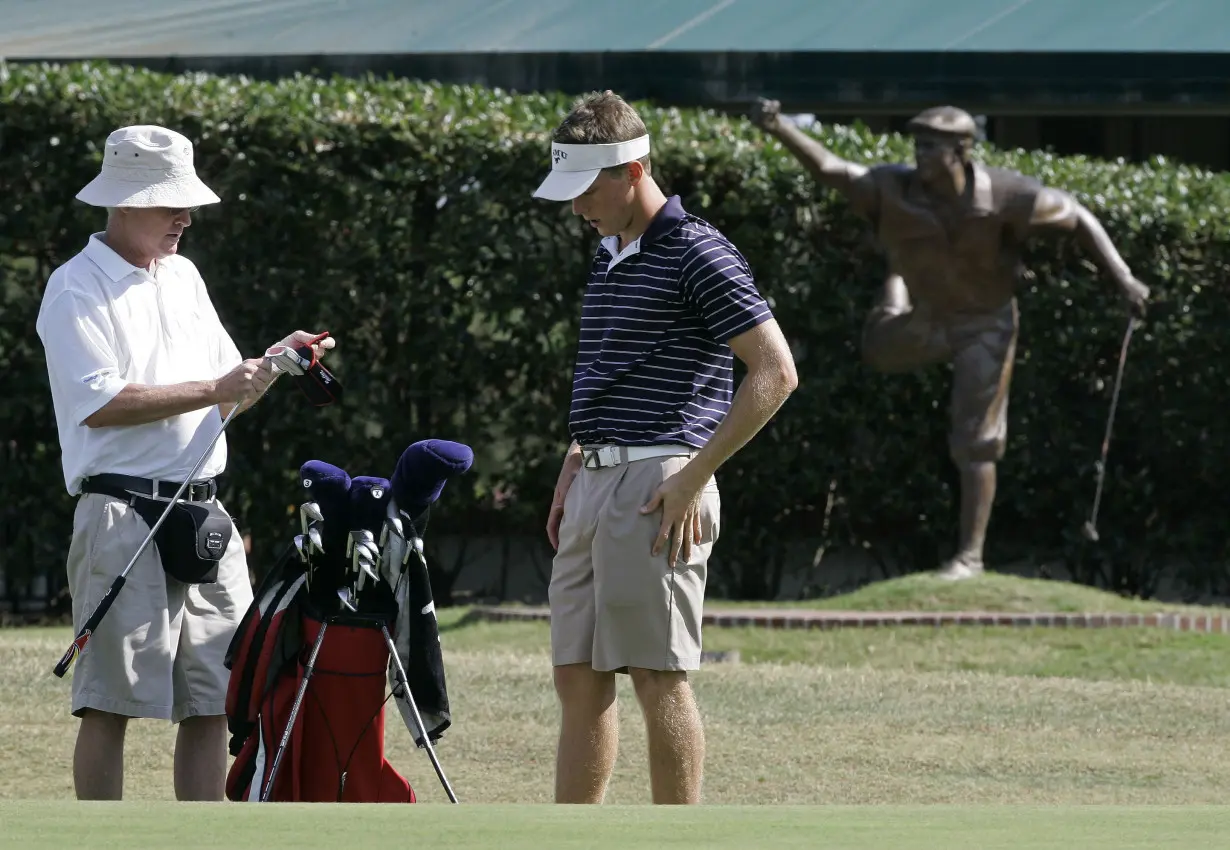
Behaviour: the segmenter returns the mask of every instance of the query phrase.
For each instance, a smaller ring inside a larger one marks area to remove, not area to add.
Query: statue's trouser
[[[889,297],[869,314],[863,331],[862,348],[864,362],[880,372],[903,373],[943,362],[953,363],[953,382],[950,400],[949,451],[961,477],[961,505],[958,550],[954,560],[981,569],[982,553],[996,488],[995,463],[1003,457],[1007,435],[1007,407],[1020,316],[1015,298],[994,312],[958,318],[935,319],[925,307],[907,305],[905,299]]]

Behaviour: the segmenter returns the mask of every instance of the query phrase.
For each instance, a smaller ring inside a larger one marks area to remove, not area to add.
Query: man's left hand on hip
[[[692,545],[700,542],[702,535],[700,516],[701,494],[707,482],[706,478],[697,479],[694,469],[684,468],[669,476],[661,483],[647,503],[640,508],[641,514],[649,514],[661,507],[662,513],[661,525],[651,551],[654,556],[661,554],[663,547],[669,544],[668,563],[672,570],[681,558],[685,563],[690,557]]]

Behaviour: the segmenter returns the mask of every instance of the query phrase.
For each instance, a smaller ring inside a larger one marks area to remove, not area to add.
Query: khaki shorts
[[[1019,323],[1017,302],[1013,299],[997,311],[960,320],[939,321],[918,308],[895,309],[880,307],[871,312],[864,328],[864,356],[874,367],[887,372],[904,372],[942,362],[952,362],[953,382],[949,406],[950,424],[949,445],[951,455],[957,460],[979,462],[997,461],[1003,457],[1007,440],[1007,412]]]
[[[665,478],[682,469],[692,455],[637,460],[607,468],[581,469],[567,493],[549,588],[552,652],[554,665],[588,663],[597,671],[627,672],[628,667],[665,671],[692,670],[700,668],[703,601],[707,575],[707,562],[719,533],[720,498],[716,482],[711,478],[703,492],[700,507],[702,542],[693,545],[688,562],[677,561],[674,569],[668,567],[666,546],[657,558],[650,551],[661,525],[661,509],[647,515],[638,512]]]
[[[241,536],[236,529],[219,566],[217,583],[186,585],[166,575],[158,559],[156,543],[150,542],[128,574],[127,580],[73,668],[72,713],[79,717],[87,708],[130,717],[164,719],[176,722],[191,716],[224,715],[229,673],[222,662],[232,637],[253,596]],[[91,492],[80,497],[76,506],[67,569],[73,608],[74,634],[83,625],[147,535],[150,528],[126,502]]]

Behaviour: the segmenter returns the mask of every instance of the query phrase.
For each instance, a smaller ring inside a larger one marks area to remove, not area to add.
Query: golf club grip
[[[74,661],[85,648],[99,624],[108,611],[117,595],[126,582],[126,576],[122,574],[117,576],[95,610],[85,624],[53,671],[58,678],[63,678]]]

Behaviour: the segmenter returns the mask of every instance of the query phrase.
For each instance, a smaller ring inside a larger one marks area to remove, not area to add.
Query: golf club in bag
[[[422,542],[410,516],[399,516],[400,511],[391,499],[392,483],[383,479],[356,478],[353,493],[358,490],[360,498],[352,499],[352,524],[357,530],[352,531],[348,550],[351,555],[353,585],[339,588],[338,595],[342,605],[349,611],[358,612],[358,594],[363,591],[368,579],[373,583],[382,580],[376,569],[381,565],[380,545],[397,540],[389,549],[391,561],[383,563],[389,587],[397,588],[405,578],[404,571],[410,549],[414,551],[423,570],[422,575],[427,577],[427,566],[422,551]],[[393,666],[392,694],[414,722],[410,727],[418,746],[425,748],[438,778],[451,802],[458,802],[437,758],[431,739],[413,698],[413,691],[395,643],[383,618],[378,623]],[[411,525],[411,538],[405,537],[403,523]],[[372,529],[381,529],[380,542],[375,540]],[[408,594],[404,594],[400,601],[408,601]]]
[[[242,407],[236,403],[225,417],[218,431],[211,440],[130,559],[125,567],[112,583],[53,670],[55,677],[63,678],[73,664],[83,653],[126,582],[129,573],[156,535],[211,452],[219,439]],[[293,349],[283,346],[273,347],[266,352],[265,359],[273,361],[275,372],[288,370],[297,385],[310,382],[311,388],[301,387],[301,391],[318,407],[329,405],[341,397],[341,384],[317,359],[312,345],[330,335],[325,331],[306,344]],[[293,357],[297,363],[309,363],[309,369],[291,367],[289,371],[285,364],[285,357]],[[222,551],[216,551],[218,559],[223,555]]]
[[[232,671],[226,705],[234,762],[226,780],[226,796],[233,801],[325,802],[417,802],[413,788],[384,758],[384,705],[392,697],[417,745],[426,749],[448,798],[458,802],[431,746],[451,724],[439,636],[421,539],[429,510],[450,475],[468,469],[473,457],[468,446],[430,439],[413,445],[402,454],[391,480],[369,476],[352,476],[340,467],[314,459],[299,469],[306,497],[299,510],[300,530],[263,582],[229,649],[225,665]]]

